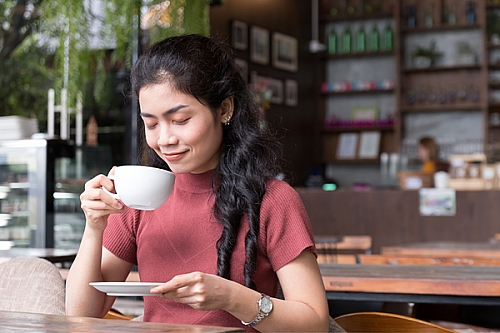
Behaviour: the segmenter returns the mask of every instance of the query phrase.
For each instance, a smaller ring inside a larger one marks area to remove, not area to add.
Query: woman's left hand
[[[228,290],[234,282],[228,280],[215,275],[198,272],[185,274],[176,276],[169,281],[157,287],[151,289],[151,293],[156,294],[161,294],[161,298],[171,299],[177,302],[187,304],[195,309],[202,310],[224,309],[228,305],[230,292]]]

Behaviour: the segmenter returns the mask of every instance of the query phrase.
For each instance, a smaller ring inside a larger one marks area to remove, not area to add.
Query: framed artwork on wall
[[[352,159],[356,158],[356,153],[358,142],[358,133],[341,133],[339,136],[336,154],[336,159]]]
[[[248,48],[248,26],[245,22],[237,20],[233,20],[231,23],[231,44],[235,49],[240,50],[247,50]]]
[[[277,104],[283,104],[283,81],[271,78],[269,78],[269,83],[268,88],[272,91],[272,95],[270,99],[270,103]]]
[[[298,104],[298,81],[289,79],[285,81],[285,105],[290,106],[297,106]]]
[[[298,44],[297,39],[291,36],[280,33],[273,33],[272,52],[272,63],[274,67],[292,72],[297,71],[298,67]]]
[[[367,131],[360,134],[360,142],[359,147],[358,158],[363,159],[377,159],[379,155],[380,141],[381,137],[381,133],[377,131]]]
[[[269,30],[256,26],[252,26],[250,29],[250,60],[255,63],[263,65],[269,65]]]

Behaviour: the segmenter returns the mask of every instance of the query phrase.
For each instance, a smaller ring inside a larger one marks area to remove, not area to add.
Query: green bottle
[[[328,36],[328,53],[331,54],[335,54],[338,52],[337,47],[337,42],[338,44],[337,37],[337,36],[335,32],[335,29],[331,29],[331,30]]]
[[[389,51],[393,49],[394,37],[393,31],[390,23],[387,23],[387,25],[384,31],[384,50],[385,50]]]
[[[366,50],[366,36],[365,32],[364,27],[365,26],[361,25],[358,31],[356,41],[356,51],[359,52],[365,52]]]
[[[375,24],[371,32],[370,33],[370,51],[379,51],[380,46],[379,43],[380,38],[379,37],[379,32],[376,25]]]
[[[351,33],[348,25],[346,27],[343,34],[342,41],[342,52],[345,53],[351,53],[352,49],[352,40]]]

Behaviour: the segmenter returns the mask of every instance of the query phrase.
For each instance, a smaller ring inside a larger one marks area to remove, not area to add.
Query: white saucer
[[[161,294],[151,294],[150,291],[151,288],[161,285],[163,283],[143,282],[90,282],[89,284],[100,291],[107,293],[110,296],[158,296]]]

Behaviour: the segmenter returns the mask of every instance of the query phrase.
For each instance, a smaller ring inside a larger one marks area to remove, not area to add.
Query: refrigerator
[[[10,140],[0,141],[0,250],[15,247],[50,248],[78,248],[83,232],[85,224],[85,218],[80,206],[79,196],[83,192],[85,181],[97,173],[107,172],[111,166],[110,153],[105,147],[76,148],[67,141],[55,139],[29,139],[25,140]],[[92,165],[90,170],[85,169],[85,158],[87,154]]]

